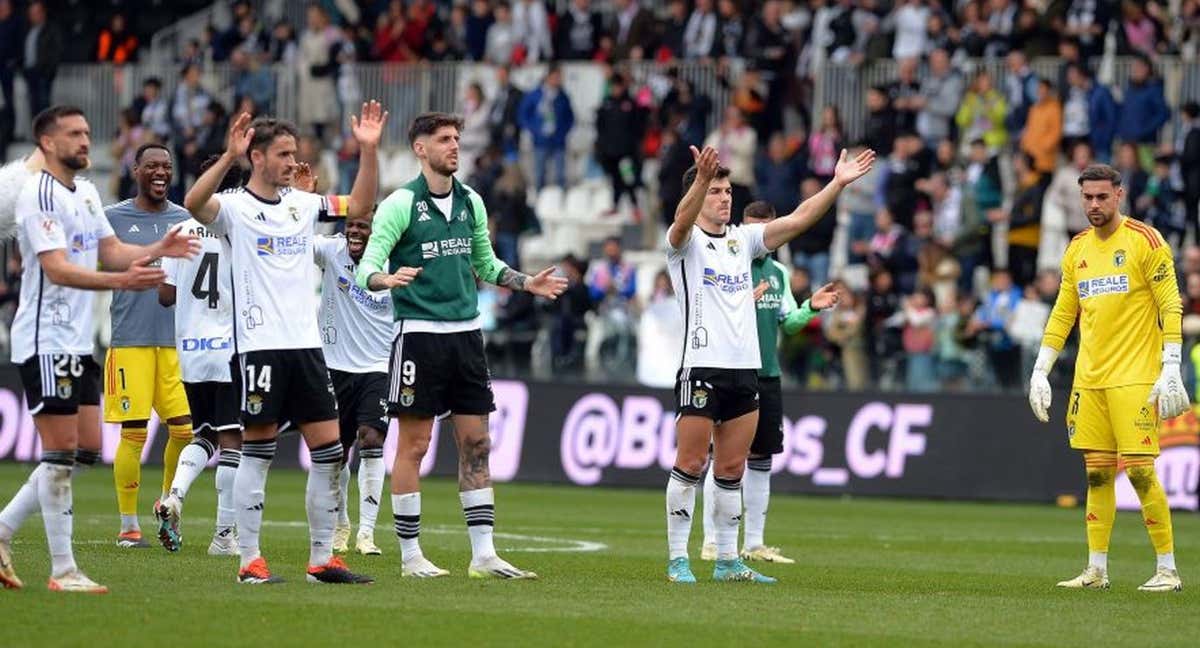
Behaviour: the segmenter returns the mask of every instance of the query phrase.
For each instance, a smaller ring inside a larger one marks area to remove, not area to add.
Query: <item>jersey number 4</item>
[[[192,287],[192,293],[196,299],[207,300],[208,309],[217,309],[219,300],[218,277],[219,255],[215,253],[204,253]]]

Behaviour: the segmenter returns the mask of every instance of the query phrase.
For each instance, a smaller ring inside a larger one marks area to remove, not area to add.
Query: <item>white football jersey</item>
[[[764,225],[727,226],[724,236],[713,236],[694,225],[689,237],[678,250],[668,250],[668,268],[673,288],[685,322],[686,334],[682,364],[683,368],[758,369],[762,366],[757,336],[757,319],[751,274],[751,260],[769,252],[764,243]]]
[[[15,205],[19,248],[23,264],[21,289],[17,311],[11,329],[12,347],[11,360],[18,364],[37,354],[61,354],[92,355],[94,348],[94,292],[54,284],[43,273],[38,254],[55,249],[64,250],[70,263],[95,272],[99,266],[99,240],[115,235],[102,209],[101,200],[94,185],[86,179],[76,177],[74,189],[67,187],[48,172],[44,171],[26,179]]]
[[[318,298],[316,291],[317,280],[313,249],[316,221],[328,209],[325,197],[297,190],[282,189],[278,200],[270,201],[254,195],[245,186],[217,194],[220,205],[218,216],[208,227],[215,233],[228,238],[231,251],[235,329],[235,352],[242,353],[251,351],[322,348],[317,322]]]
[[[321,304],[319,322],[327,368],[353,373],[380,372],[387,373],[389,366],[393,326],[393,309],[390,291],[366,291],[355,283],[356,264],[350,256],[345,236],[317,236],[314,248],[316,264],[322,269]]]
[[[162,259],[167,284],[176,286],[175,337],[183,382],[194,383],[211,381],[220,382],[231,382],[229,365],[233,352],[232,276],[229,263],[230,253],[228,243],[196,220],[190,219],[181,224],[183,233],[199,236],[202,247],[201,252],[190,259]]]

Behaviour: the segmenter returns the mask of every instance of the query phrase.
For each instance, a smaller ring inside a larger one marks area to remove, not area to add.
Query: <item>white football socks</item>
[[[72,503],[72,470],[74,463],[74,450],[69,451],[44,451],[42,459],[42,473],[37,484],[39,500],[52,563],[52,577],[60,577],[77,569],[72,550],[73,516]]]
[[[669,559],[688,558],[688,542],[690,534],[695,500],[695,492],[699,477],[685,472],[677,468],[673,468],[666,489],[666,505],[667,527]]]
[[[310,566],[324,565],[331,560],[334,530],[339,516],[340,504],[340,484],[343,465],[343,448],[339,439],[323,446],[310,449],[311,463],[306,489],[306,505],[310,534]]]
[[[350,524],[348,509],[348,490],[351,476],[350,472],[350,468],[348,464],[343,464],[341,470],[338,475],[338,496],[339,508],[338,513],[337,526],[342,527],[348,527]]]
[[[495,520],[494,499],[494,492],[492,487],[460,492],[460,499],[466,521],[472,549],[472,563],[478,562],[496,555],[493,538]]]
[[[383,489],[385,470],[384,460],[382,456],[382,448],[363,448],[360,452],[360,462],[358,476],[358,485],[360,498],[359,519],[359,532],[369,531],[373,533],[377,521]]]
[[[215,486],[217,498],[216,532],[220,532],[234,527],[236,523],[236,515],[234,503],[234,484],[241,457],[241,451],[236,449],[221,449],[220,456],[215,476]]]
[[[764,536],[766,519],[770,496],[771,458],[749,460],[744,477],[742,493],[745,519],[744,540],[743,547],[754,548],[765,545]]]
[[[421,496],[419,492],[396,494],[391,495],[395,531],[399,539],[401,550],[402,561],[406,562],[423,556],[419,543],[421,502]]]
[[[259,539],[265,501],[265,485],[269,468],[276,450],[276,439],[260,441],[243,440],[241,460],[237,469],[234,484],[235,517],[238,531],[240,564],[243,569],[260,556]]]
[[[718,560],[733,560],[737,558],[737,537],[742,515],[741,484],[740,479],[726,479],[718,477],[713,477],[716,484],[716,493],[714,499],[714,512],[715,538],[717,546]]]

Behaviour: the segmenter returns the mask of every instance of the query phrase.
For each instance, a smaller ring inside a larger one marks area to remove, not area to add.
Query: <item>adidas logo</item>
[[[1158,524],[1158,522],[1152,518],[1145,518],[1144,522],[1146,526],[1154,526]]]
[[[140,232],[140,227],[139,229],[138,225],[134,224],[129,228],[128,232],[131,233],[136,233]]]
[[[72,516],[73,514],[73,508],[68,508],[67,510],[62,513],[66,516]]]
[[[264,511],[264,504],[260,502],[249,507],[245,510],[254,511]]]
[[[1088,268],[1086,260],[1082,260],[1078,266],[1077,265],[1077,269],[1084,269]]]
[[[716,247],[711,241],[707,244],[707,248],[711,250],[716,251]]]
[[[1086,517],[1086,521],[1090,522],[1099,521],[1099,519],[1094,513],[1090,512],[1089,511]]]
[[[671,511],[669,514],[670,516],[681,517],[685,519],[689,519],[690,521],[690,516],[689,512],[685,509],[680,509],[675,511]]]
[[[1151,446],[1152,442],[1149,436],[1145,436],[1141,442],[1141,445],[1146,446]]]
[[[368,504],[374,505],[378,506],[378,501],[372,496],[367,496],[363,501]]]
[[[425,222],[431,220],[428,212],[420,212],[417,222]]]
[[[264,213],[260,211],[255,217],[255,219],[261,222],[266,222],[267,220],[265,213]]]

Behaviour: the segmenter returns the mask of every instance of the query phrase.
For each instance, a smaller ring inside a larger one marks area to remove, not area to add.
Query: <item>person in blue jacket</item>
[[[562,87],[562,74],[557,65],[551,65],[541,85],[523,98],[518,114],[520,127],[531,132],[535,153],[535,172],[539,192],[547,183],[547,165],[553,163],[555,171],[555,182],[565,188],[566,147],[567,137],[576,120],[570,101]]]

